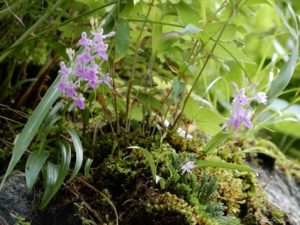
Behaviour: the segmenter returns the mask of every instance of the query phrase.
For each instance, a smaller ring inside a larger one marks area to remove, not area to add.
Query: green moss
[[[207,155],[202,151],[203,145],[206,141],[204,136],[200,136],[199,139],[187,140],[181,137],[177,133],[169,132],[163,140],[160,135],[148,136],[144,134],[142,130],[137,129],[130,133],[124,133],[117,135],[110,133],[105,133],[98,136],[96,146],[93,152],[97,168],[93,175],[94,186],[101,190],[108,190],[109,195],[121,215],[120,223],[128,225],[135,224],[171,224],[190,225],[205,224],[209,225],[220,224],[232,225],[241,223],[246,225],[257,224],[285,224],[285,214],[270,204],[255,174],[251,173],[212,167],[204,168],[195,168],[192,174],[182,175],[180,167],[188,159],[201,159],[216,160],[239,164],[247,164],[246,159],[255,158],[256,152],[247,152],[247,149],[263,146],[264,151],[270,151],[269,155],[279,155],[279,161],[285,159],[273,149],[275,148],[267,142],[259,140],[229,140],[213,152]],[[147,160],[140,151],[128,148],[130,146],[138,146],[147,150],[153,158],[156,168],[156,173],[163,178],[164,188],[155,183]],[[107,210],[107,205],[100,201],[93,201],[92,207],[106,212],[109,218],[114,218],[113,211]],[[281,166],[281,162],[275,165]],[[204,179],[206,175],[210,179]],[[209,181],[216,181],[210,184]],[[208,196],[205,201],[204,196]]]
[[[184,217],[188,225],[195,225],[199,224],[204,225],[215,225],[220,224],[208,216],[203,209],[197,208],[190,205],[189,203],[175,195],[168,192],[160,194],[150,190],[150,193],[148,193],[148,197],[145,205],[149,213],[163,213],[169,211],[177,213]]]
[[[256,224],[285,224],[286,222],[285,214],[270,203],[269,203],[266,195],[260,183],[255,174],[241,172],[222,169],[208,168],[207,171],[218,179],[218,192],[220,201],[224,202],[227,207],[227,214],[230,215],[242,218],[242,223],[247,225]],[[263,153],[269,156],[277,156],[275,159],[275,165],[279,168],[284,169],[282,165],[288,165],[286,157],[270,142],[263,139],[251,140],[251,139],[240,141],[241,140],[229,141],[218,148],[214,155],[210,155],[206,157],[207,159],[222,160],[233,163],[244,164],[246,163],[245,159],[251,155],[255,158],[256,153],[246,153],[245,150],[250,148],[255,149],[263,149]]]

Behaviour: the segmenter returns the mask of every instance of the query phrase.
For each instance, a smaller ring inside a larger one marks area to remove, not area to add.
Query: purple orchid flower
[[[59,74],[61,75],[61,79],[57,86],[58,89],[63,92],[66,97],[72,99],[74,102],[74,106],[84,110],[84,98],[82,92],[86,91],[88,88],[95,89],[100,83],[104,83],[106,85],[110,88],[112,88],[110,82],[112,79],[107,72],[100,80],[99,74],[102,74],[99,66],[95,63],[100,60],[104,61],[108,59],[107,53],[108,45],[104,41],[104,39],[114,36],[115,32],[111,32],[103,36],[103,29],[99,29],[96,33],[93,26],[92,37],[89,39],[86,32],[82,32],[81,37],[78,42],[78,46],[83,46],[84,48],[82,53],[75,56],[75,51],[72,49],[67,49],[66,51],[68,56],[69,56],[71,68],[67,67],[64,62],[60,62],[60,67]],[[84,88],[80,88],[81,85]]]
[[[237,85],[233,82],[233,87],[237,90],[237,94],[235,94],[232,103],[232,108],[231,117],[227,122],[227,127],[231,126],[236,130],[244,124],[245,124],[246,127],[250,129],[254,127],[253,126],[250,120],[252,113],[250,109],[250,103],[253,99],[259,103],[263,103],[265,104],[267,100],[267,96],[264,92],[260,92],[255,96],[250,98],[246,96],[246,88],[239,89]]]
[[[183,175],[185,173],[192,173],[194,166],[195,168],[194,161],[190,160],[188,160],[185,164],[181,166],[181,171],[182,171],[181,175]]]

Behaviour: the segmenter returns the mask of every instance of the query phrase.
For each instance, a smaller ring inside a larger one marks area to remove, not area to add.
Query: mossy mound
[[[140,129],[132,132],[119,135],[104,133],[97,138],[96,147],[89,147],[86,141],[86,154],[95,159],[93,160],[91,178],[78,177],[61,192],[47,209],[40,215],[52,215],[53,220],[43,224],[69,224],[116,224],[117,219],[119,224],[126,225],[147,224],[164,225],[188,225],[243,224],[247,225],[258,224],[290,224],[284,212],[280,210],[270,203],[256,173],[234,170],[226,168],[206,167],[195,167],[192,173],[182,173],[181,166],[188,160],[212,160],[244,165],[263,163],[260,153],[268,157],[279,156],[278,158],[272,158],[275,166],[282,167],[285,157],[274,150],[274,146],[265,140],[228,140],[216,149],[213,153],[205,154],[202,147],[207,141],[207,137],[201,134],[196,135],[192,140],[188,140],[173,132],[161,134],[145,135]],[[65,213],[57,213],[66,208],[70,219],[65,219],[63,223],[59,223],[61,217],[66,217]],[[286,171],[292,171],[291,174],[296,174],[296,164]],[[250,149],[265,149],[262,151],[255,151]],[[38,220],[35,224],[39,224]]]

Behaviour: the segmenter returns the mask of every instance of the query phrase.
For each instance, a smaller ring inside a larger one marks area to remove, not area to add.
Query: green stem
[[[212,56],[214,51],[218,44],[220,40],[220,39],[229,23],[230,20],[233,16],[235,12],[235,8],[237,7],[240,2],[240,0],[239,0],[236,5],[237,6],[234,6],[229,17],[222,27],[220,32],[212,48],[203,65],[194,82],[184,101],[182,109],[178,116],[176,118],[171,128],[171,129],[175,129],[174,128],[181,117],[184,111],[188,101],[198,81],[202,75],[204,70],[206,67],[209,61]]]
[[[135,71],[137,60],[137,54],[140,43],[140,40],[142,36],[146,22],[149,16],[154,0],[152,0],[148,9],[144,22],[143,22],[141,30],[137,39],[134,58],[133,65],[131,73],[131,76],[129,80],[129,84],[127,92],[126,101],[126,116],[125,129],[128,133],[129,129],[129,111],[130,99],[131,91],[133,84],[134,73]]]

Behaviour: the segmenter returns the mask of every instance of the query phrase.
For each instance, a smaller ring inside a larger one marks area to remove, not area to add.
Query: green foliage
[[[44,87],[48,87],[47,79],[48,73],[52,83],[15,141],[10,162],[0,185],[0,191],[6,179],[25,153],[29,152],[25,170],[27,186],[31,190],[42,170],[45,190],[40,207],[44,209],[67,180],[67,186],[79,173],[85,160],[84,175],[91,181],[95,180],[91,168],[92,162],[117,180],[122,176],[126,176],[126,181],[136,181],[148,191],[150,197],[142,200],[148,212],[177,212],[190,224],[239,224],[229,215],[236,215],[239,210],[241,199],[247,200],[243,194],[244,188],[241,179],[236,177],[235,173],[253,175],[253,169],[245,165],[239,154],[230,152],[236,147],[228,144],[233,139],[238,139],[241,135],[246,138],[257,135],[258,131],[266,132],[264,128],[275,130],[293,138],[286,142],[280,139],[275,141],[288,145],[292,150],[299,139],[298,87],[289,91],[289,85],[298,85],[294,72],[299,70],[297,62],[299,44],[297,8],[295,13],[291,5],[281,4],[282,10],[271,0],[231,1],[227,2],[215,1],[166,0],[162,1],[70,1],[45,1],[45,11],[33,10],[35,1],[10,1],[10,11],[1,5],[0,19],[6,22],[4,29],[9,35],[6,41],[0,43],[0,70],[6,77],[2,79],[0,101],[9,102],[13,99],[17,99],[16,107],[30,101],[30,96],[41,94]],[[78,39],[82,30],[88,32],[87,24],[90,16],[97,17],[105,31],[116,31],[115,37],[110,43],[108,60],[101,65],[113,78],[111,89],[102,86],[84,96],[89,100],[86,110],[70,112],[71,104],[55,103],[61,95],[56,86],[61,77],[53,78],[57,68],[53,67],[58,59],[68,59],[64,49]],[[252,89],[248,92],[265,91],[271,105],[259,106],[253,117],[254,128],[252,132],[230,132],[225,126],[231,107],[231,96],[235,94],[230,82],[236,82],[239,87]],[[14,28],[12,32],[7,24],[12,20],[7,19],[8,14],[27,26],[21,31]],[[188,159],[196,163],[192,172],[183,174],[181,167]],[[97,153],[95,147],[100,134],[110,134],[101,149]],[[220,171],[224,172],[233,183],[232,193],[228,189]],[[20,11],[21,19],[13,14],[21,5],[27,5],[28,13]],[[68,178],[71,162],[71,145],[75,151],[74,167]],[[18,75],[19,71],[36,74],[36,78]],[[159,194],[148,190],[156,185],[160,185]],[[13,93],[25,88],[24,97]],[[98,159],[84,158],[83,151]],[[90,224],[94,223],[82,216],[83,223]],[[223,195],[224,203],[219,202],[218,195]],[[266,149],[253,147],[249,152]],[[61,151],[60,158],[56,151],[58,144]],[[201,139],[197,145],[192,142],[196,139]]]
[[[29,156],[27,160],[25,172],[27,188],[31,190],[38,176],[46,161],[49,156],[49,152],[43,151],[41,152],[37,151],[33,151]]]
[[[248,166],[235,164],[221,161],[213,160],[198,160],[196,164],[200,167],[212,167],[223,168],[227,169],[243,171],[250,172],[255,172],[252,168]]]
[[[45,174],[45,191],[42,198],[40,205],[40,209],[45,208],[50,201],[55,195],[61,187],[67,175],[71,160],[71,147],[67,144],[63,143],[60,145],[61,151],[61,163],[58,165],[53,164],[50,162],[48,162],[46,167]]]
[[[42,101],[35,110],[28,121],[20,134],[16,138],[12,157],[7,170],[2,181],[0,186],[0,190],[1,190],[5,181],[7,177],[13,170],[16,165],[24,153],[34,137],[37,133],[44,119],[47,115],[52,105],[60,95],[59,91],[56,87],[58,80],[59,82],[59,76],[54,83],[53,83],[44,97]]]
[[[90,173],[92,162],[93,164],[93,160],[89,158],[86,160],[86,162],[84,168],[84,176],[88,179],[92,179],[92,177]]]
[[[71,137],[74,147],[76,154],[76,160],[72,175],[71,176],[69,180],[70,181],[75,178],[79,171],[82,165],[83,159],[83,150],[80,139],[76,132],[72,130],[67,130]]]
[[[202,182],[197,192],[198,198],[200,204],[205,204],[211,201],[215,198],[215,195],[214,195],[217,189],[217,179],[214,177],[210,177],[209,175],[205,174],[202,177]]]
[[[15,217],[16,222],[15,220],[15,225],[30,225],[31,223],[25,220],[27,219],[19,215],[11,214],[10,214],[14,219]]]
[[[288,4],[288,8],[291,15],[294,23],[295,25],[295,29],[294,29],[289,25],[287,20],[283,13],[279,8],[278,12],[284,24],[290,33],[293,38],[295,42],[292,53],[289,59],[283,68],[282,68],[274,81],[272,81],[270,88],[267,94],[270,100],[274,99],[276,97],[285,89],[292,78],[295,68],[298,56],[299,42],[298,34],[299,36],[298,27],[298,22],[295,14],[292,8]]]
[[[214,136],[213,137],[206,145],[204,150],[207,154],[208,153],[216,149],[218,146],[219,145],[223,142],[228,138],[230,134],[226,132],[222,131],[219,132],[219,133]]]

